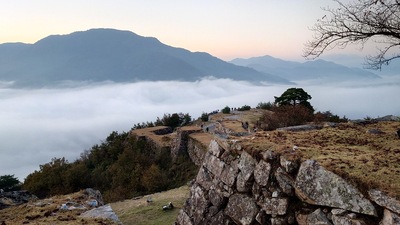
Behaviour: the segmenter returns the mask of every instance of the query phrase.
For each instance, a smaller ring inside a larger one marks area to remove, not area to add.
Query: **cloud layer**
[[[199,117],[202,112],[208,112],[228,106],[233,107],[239,107],[246,104],[254,107],[260,102],[274,101],[274,97],[282,94],[289,86],[257,86],[244,82],[233,81],[225,79],[206,79],[196,82],[144,82],[125,84],[105,83],[93,85],[83,85],[74,88],[42,89],[0,89],[0,175],[9,174],[14,174],[22,181],[29,173],[39,169],[39,165],[49,162],[53,157],[66,157],[70,162],[78,158],[81,152],[102,141],[113,131],[128,131],[137,123],[152,121],[166,113],[182,112],[188,113],[194,118]],[[334,114],[345,115],[351,119],[382,116],[389,114],[400,115],[400,108],[397,103],[399,94],[400,83],[398,79],[371,85],[302,86],[313,98],[310,103],[319,111],[331,110]]]

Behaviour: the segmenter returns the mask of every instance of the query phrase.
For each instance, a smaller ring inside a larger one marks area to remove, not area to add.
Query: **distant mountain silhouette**
[[[310,80],[313,80],[319,82],[332,82],[353,81],[357,81],[371,79],[379,79],[380,77],[372,72],[357,68],[351,68],[331,62],[323,60],[310,61],[303,63],[283,60],[269,56],[263,56],[246,59],[235,59],[229,62],[237,65],[251,67],[261,72],[270,73],[295,82]]]
[[[339,64],[351,67],[368,68],[368,65],[366,64],[366,60],[364,56],[353,54],[330,54],[320,57],[328,61],[334,61],[338,63]],[[382,65],[382,66],[381,70],[372,70],[370,71],[378,75],[391,76],[399,76],[400,74],[400,58],[398,58],[390,61],[389,65]]]
[[[143,37],[129,31],[123,31],[111,29],[94,29],[86,31],[78,32],[66,35],[53,35],[45,38],[33,44],[9,43],[0,45],[0,81],[15,81],[15,86],[46,86],[62,81],[103,81],[128,82],[146,80],[154,81],[169,80],[194,81],[206,76],[212,76],[218,78],[230,78],[236,80],[242,80],[254,82],[289,83],[286,79],[246,67],[234,65],[219,59],[207,53],[193,52],[180,48],[171,47],[162,43],[155,38],[149,37]]]

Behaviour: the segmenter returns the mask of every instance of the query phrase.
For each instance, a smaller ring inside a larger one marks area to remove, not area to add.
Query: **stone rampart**
[[[259,152],[251,155],[245,151],[238,151],[238,147],[233,151],[227,150],[228,143],[223,147],[215,141],[211,141],[195,181],[192,186],[190,196],[177,218],[176,225],[195,225],[202,224],[217,225],[221,224],[232,225],[260,225],[264,224],[275,225],[297,224],[302,225],[313,225],[317,224],[338,225],[356,224],[361,225],[378,224],[383,225],[400,224],[400,201],[390,197],[378,190],[369,190],[367,195],[363,194],[359,190],[344,179],[321,166],[317,161],[307,160],[302,162],[294,157],[283,156],[269,150]]]

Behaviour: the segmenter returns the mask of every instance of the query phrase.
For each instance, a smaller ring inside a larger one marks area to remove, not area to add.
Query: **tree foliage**
[[[191,121],[191,117],[189,114],[177,113],[173,113],[172,115],[170,114],[164,114],[164,116],[161,122],[162,125],[171,127],[173,129],[177,127],[186,125],[190,123]]]
[[[191,116],[187,113],[186,114],[182,113],[174,113],[172,114],[164,114],[162,118],[157,117],[156,121],[154,122],[149,122],[143,123],[145,122],[139,123],[134,125],[133,129],[140,129],[148,127],[161,126],[168,126],[175,130],[176,127],[188,125],[192,120]]]
[[[348,3],[344,3],[338,0],[333,0],[339,5],[337,9],[327,8],[322,8],[328,14],[322,17],[311,29],[314,33],[313,40],[307,43],[304,53],[304,57],[313,59],[320,56],[325,50],[329,50],[336,47],[344,48],[349,44],[361,44],[362,48],[369,40],[375,41],[378,51],[376,55],[366,57],[368,67],[374,69],[381,69],[382,65],[388,64],[392,60],[400,57],[400,0],[364,0],[352,1]]]
[[[208,113],[203,112],[200,117],[201,121],[206,122],[209,120],[209,116]]]
[[[261,109],[270,110],[273,108],[274,104],[275,103],[269,102],[260,102],[256,107],[257,109]]]
[[[221,111],[222,111],[222,113],[226,114],[230,114],[231,108],[228,106],[224,107]]]
[[[314,114],[314,122],[318,123],[325,122],[333,122],[335,123],[348,122],[348,119],[344,116],[341,118],[337,115],[334,114],[329,111],[324,111],[326,112],[318,112]]]
[[[273,112],[265,112],[261,118],[258,123],[258,127],[264,130],[273,130],[282,127],[300,125],[313,121],[314,117],[314,109],[309,101],[312,97],[305,91],[301,88],[288,88],[282,95],[278,97],[275,96],[275,102],[273,103],[270,102],[266,103],[259,103],[257,107],[267,109]]]
[[[247,105],[245,105],[243,106],[238,108],[237,110],[240,111],[247,111],[251,109],[251,107]]]
[[[13,175],[4,175],[0,176],[0,189],[4,190],[5,191],[11,191],[19,189],[20,185],[20,181]]]
[[[51,162],[41,165],[39,170],[28,175],[24,182],[23,187],[34,194],[41,198],[59,194],[66,194],[90,187],[100,190],[103,194],[105,201],[115,201],[130,198],[137,196],[180,186],[194,177],[194,171],[198,169],[188,158],[180,159],[179,163],[173,162],[168,151],[159,151],[155,149],[144,140],[137,140],[125,132],[119,133],[114,131],[100,145],[95,145],[89,150],[83,152],[80,158],[71,163],[63,158],[53,158]],[[189,178],[186,174],[190,174]]]
[[[301,105],[309,109],[310,109],[313,113],[314,109],[308,100],[310,100],[312,97],[306,92],[301,88],[289,88],[279,97],[275,97],[275,101],[274,103],[278,106],[286,106],[290,105],[292,106]]]

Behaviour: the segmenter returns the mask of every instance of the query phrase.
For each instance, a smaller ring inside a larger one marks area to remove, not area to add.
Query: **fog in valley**
[[[55,157],[64,157],[71,162],[78,158],[83,151],[90,149],[94,144],[99,144],[113,131],[121,132],[130,130],[135,124],[148,121],[155,121],[157,117],[162,117],[164,113],[188,113],[196,120],[202,113],[220,109],[226,106],[235,107],[246,105],[254,107],[260,102],[274,101],[274,96],[279,96],[288,88],[296,86],[302,88],[312,96],[311,103],[317,111],[328,111],[352,119],[361,119],[367,117],[376,117],[388,115],[400,115],[400,106],[397,101],[400,93],[400,81],[398,77],[392,76],[375,82],[355,85],[351,84],[312,85],[308,84],[262,86],[249,83],[224,79],[205,79],[195,82],[155,82],[82,84],[71,87],[32,89],[0,89],[0,116],[1,120],[0,133],[1,152],[0,163],[1,174],[14,174],[22,181],[30,173],[39,169],[39,164],[45,164]]]

